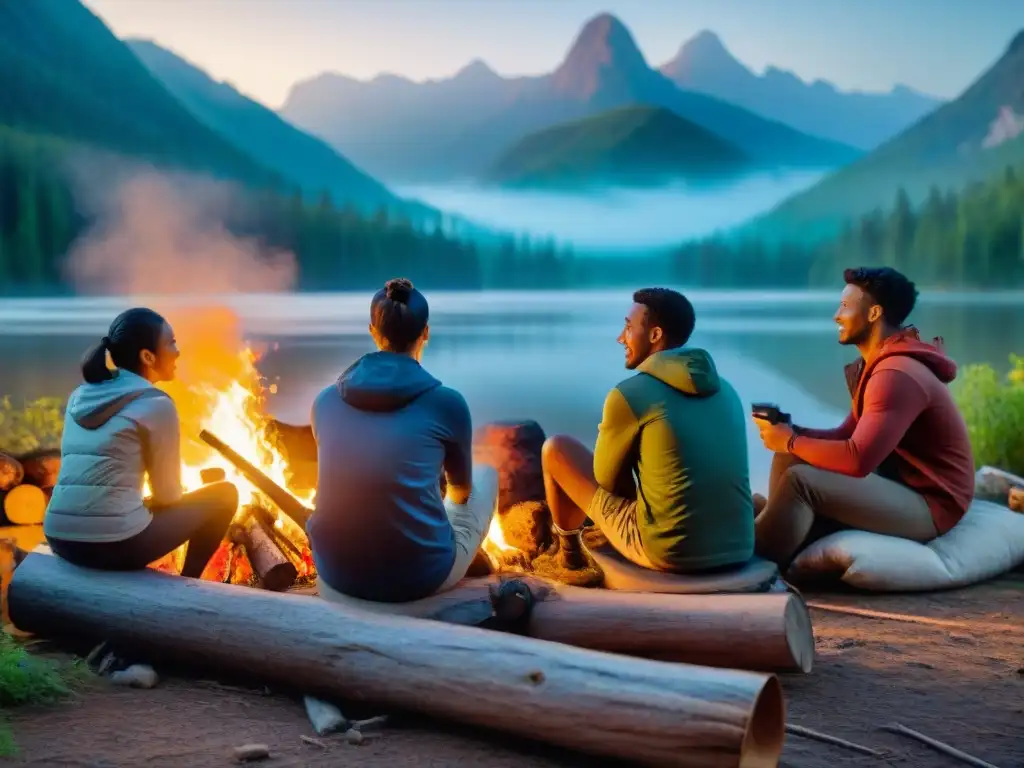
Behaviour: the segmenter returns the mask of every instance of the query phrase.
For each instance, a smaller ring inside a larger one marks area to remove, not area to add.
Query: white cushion
[[[857,588],[883,592],[929,591],[962,587],[989,579],[1011,570],[1024,561],[1024,514],[1015,512],[1004,505],[976,499],[958,524],[950,531],[927,544],[863,531],[845,530],[827,536],[813,543],[797,556],[788,574],[794,579],[832,575]]]

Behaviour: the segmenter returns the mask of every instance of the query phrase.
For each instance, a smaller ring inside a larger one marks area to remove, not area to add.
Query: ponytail
[[[84,380],[92,385],[113,379],[115,374],[107,365],[108,352],[115,367],[135,373],[140,373],[140,354],[142,350],[157,351],[166,322],[162,316],[149,308],[132,308],[118,315],[111,324],[107,334],[83,356],[81,367]]]
[[[107,354],[110,341],[105,335],[101,341],[92,347],[83,358],[81,366],[82,375],[86,383],[96,384],[111,379],[115,376],[107,364]]]

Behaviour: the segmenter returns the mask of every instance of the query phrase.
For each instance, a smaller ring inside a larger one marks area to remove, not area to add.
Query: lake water
[[[622,349],[615,342],[631,298],[629,292],[431,293],[432,334],[423,363],[434,375],[465,393],[476,423],[502,418],[534,418],[550,433],[569,432],[588,442],[594,439],[605,393],[625,376]],[[744,401],[769,400],[792,412],[799,423],[828,426],[842,418],[849,403],[841,369],[856,353],[837,344],[833,317],[837,293],[690,292],[698,316],[693,343],[711,350],[721,373],[734,384]],[[277,417],[295,423],[308,423],[309,406],[315,394],[372,345],[367,334],[368,298],[364,293],[225,297],[218,301],[233,308],[248,336],[268,350],[259,363],[262,373],[278,386],[268,403]],[[181,300],[135,298],[131,303],[121,299],[6,300],[0,303],[0,392],[14,397],[65,396],[79,383],[78,360],[87,346],[100,337],[115,314],[131,304],[147,304],[163,311],[183,312]],[[942,334],[950,354],[962,365],[985,361],[1005,370],[1010,352],[1024,352],[1024,295],[1008,294],[922,296],[913,317],[924,338]],[[764,490],[770,458],[749,426],[751,479],[754,488]]]

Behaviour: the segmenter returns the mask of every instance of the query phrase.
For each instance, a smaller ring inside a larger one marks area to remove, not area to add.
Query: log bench
[[[301,596],[185,578],[156,572],[107,572],[78,568],[54,556],[32,553],[16,568],[9,589],[10,619],[19,630],[51,636],[72,635],[115,643],[138,653],[195,665],[199,662],[327,699],[356,700],[494,729],[603,757],[623,758],[633,765],[728,768],[777,766],[784,740],[785,712],[781,686],[774,675],[630,658],[517,635],[374,613]],[[656,622],[665,599],[707,600],[705,615],[693,618],[691,630],[720,646],[732,646],[739,639],[706,624],[716,602],[730,597],[639,595],[649,622]],[[563,633],[593,624],[586,605],[567,598],[560,601],[570,607],[560,623]],[[603,601],[618,598],[615,592],[578,590]],[[641,638],[651,625],[635,622],[632,630]],[[616,622],[615,613],[604,613],[604,622]]]

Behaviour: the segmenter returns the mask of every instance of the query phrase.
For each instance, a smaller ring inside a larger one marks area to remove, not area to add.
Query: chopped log
[[[545,497],[541,464],[541,450],[546,438],[543,428],[536,421],[497,421],[484,425],[474,433],[474,455],[499,470],[498,509],[503,511],[516,504],[532,501],[542,501]]]
[[[201,481],[204,485],[222,481],[226,479],[227,475],[225,470],[220,467],[208,467],[200,470],[200,477]]]
[[[18,459],[24,470],[24,477],[23,482],[37,486],[44,489],[51,488],[56,484],[61,462],[61,453],[59,449],[42,449],[20,456]]]
[[[9,594],[11,619],[18,628],[43,635],[68,633],[126,643],[138,652],[186,663],[201,662],[327,699],[359,699],[387,710],[408,710],[543,741],[595,755],[624,759],[637,766],[776,766],[782,749],[785,717],[781,686],[775,676],[638,659],[588,651],[519,636],[370,613],[292,594],[274,594],[146,571],[133,573],[90,571],[45,554],[31,554],[15,572]],[[735,638],[716,631],[719,645],[729,646]],[[586,722],[604,724],[593,728],[579,727]]]
[[[3,500],[3,511],[8,521],[15,525],[37,525],[42,524],[48,502],[47,496],[43,490],[35,485],[21,484],[8,491]]]
[[[201,430],[199,437],[223,456],[303,530],[312,511],[242,456],[213,434],[206,430]]]
[[[510,580],[526,583],[535,601],[524,632],[532,637],[578,647],[661,660],[758,671],[810,673],[813,665],[814,639],[809,612],[800,596],[789,593],[700,595],[630,593],[568,586],[529,575],[499,578],[467,579],[450,591],[410,603],[373,605],[373,610],[444,621],[491,606],[493,593],[503,583]]]
[[[247,507],[249,514],[258,519],[285,556],[300,570],[303,561],[301,549],[291,541],[277,525],[275,516],[268,510],[261,506],[253,504]]]
[[[264,588],[271,591],[284,591],[294,584],[298,574],[296,566],[288,559],[275,542],[271,534],[256,515],[250,514],[245,518],[244,526],[245,548],[253,568]]]
[[[14,457],[4,453],[0,453],[0,492],[9,490],[22,483],[24,476],[24,469],[20,462]]]

